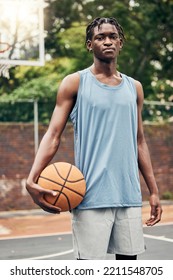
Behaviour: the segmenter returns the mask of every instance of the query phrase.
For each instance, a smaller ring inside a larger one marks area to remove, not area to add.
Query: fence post
[[[35,155],[38,149],[39,142],[39,138],[38,123],[38,100],[34,100],[34,137],[35,151]]]

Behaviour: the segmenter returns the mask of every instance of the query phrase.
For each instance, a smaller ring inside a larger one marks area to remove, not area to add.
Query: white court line
[[[154,229],[156,227],[166,226],[173,225],[173,222],[166,222],[162,223],[159,223],[154,225]],[[148,227],[145,223],[143,226],[145,228],[149,228],[149,225]]]
[[[3,240],[20,239],[30,238],[41,237],[47,237],[59,235],[68,235],[72,234],[72,231],[68,231],[66,232],[61,232],[53,233],[37,234],[30,235],[8,236],[0,237],[0,241]],[[162,226],[173,225],[173,222],[167,222],[163,223],[159,223],[153,226],[155,227]],[[143,227],[144,228],[148,228],[148,226],[144,224]]]
[[[15,236],[7,237],[9,236],[4,237],[0,237],[0,241],[3,240],[8,240],[19,239],[32,238],[47,237],[55,236],[64,235],[70,235],[73,233],[70,231],[66,232],[61,232],[53,233],[37,234],[29,235]]]
[[[44,255],[35,257],[22,259],[17,259],[20,260],[33,260],[42,259],[46,259],[59,256],[66,255],[72,253],[73,253],[73,249],[70,250],[58,253],[48,255]]]
[[[173,244],[173,239],[167,238],[164,236],[156,236],[152,235],[144,234],[144,237],[152,239],[161,240],[161,241],[172,242]]]

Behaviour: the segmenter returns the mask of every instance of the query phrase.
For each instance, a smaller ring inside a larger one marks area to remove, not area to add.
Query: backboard
[[[7,65],[27,65],[40,66],[44,65],[44,21],[43,17],[44,13],[44,0],[0,0],[0,9],[1,13],[0,18],[0,64]]]

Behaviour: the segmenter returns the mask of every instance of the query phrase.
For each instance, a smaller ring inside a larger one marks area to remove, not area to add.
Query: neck
[[[92,71],[96,74],[103,74],[107,76],[111,76],[117,74],[117,65],[115,60],[108,62],[101,62],[100,60],[94,59],[94,62],[92,66],[91,67]]]

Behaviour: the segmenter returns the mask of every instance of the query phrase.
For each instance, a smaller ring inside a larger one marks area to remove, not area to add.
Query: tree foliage
[[[173,44],[172,40],[173,34],[173,0],[120,0],[115,1],[111,0],[65,0],[61,1],[57,0],[47,0],[48,5],[45,9],[45,27],[47,34],[45,39],[46,55],[49,59],[44,68],[25,67],[27,66],[17,67],[12,69],[10,75],[10,80],[3,78],[1,79],[0,100],[14,99],[12,100],[23,99],[38,98],[42,101],[51,101],[55,100],[56,91],[59,83],[65,75],[72,72],[89,66],[92,62],[92,55],[88,53],[84,44],[85,40],[85,29],[87,24],[96,17],[116,17],[123,27],[125,33],[126,39],[123,49],[118,59],[118,64],[119,70],[141,81],[145,91],[145,97],[150,100],[166,101],[173,102],[173,96],[172,90],[173,86],[172,74],[173,70]]]

